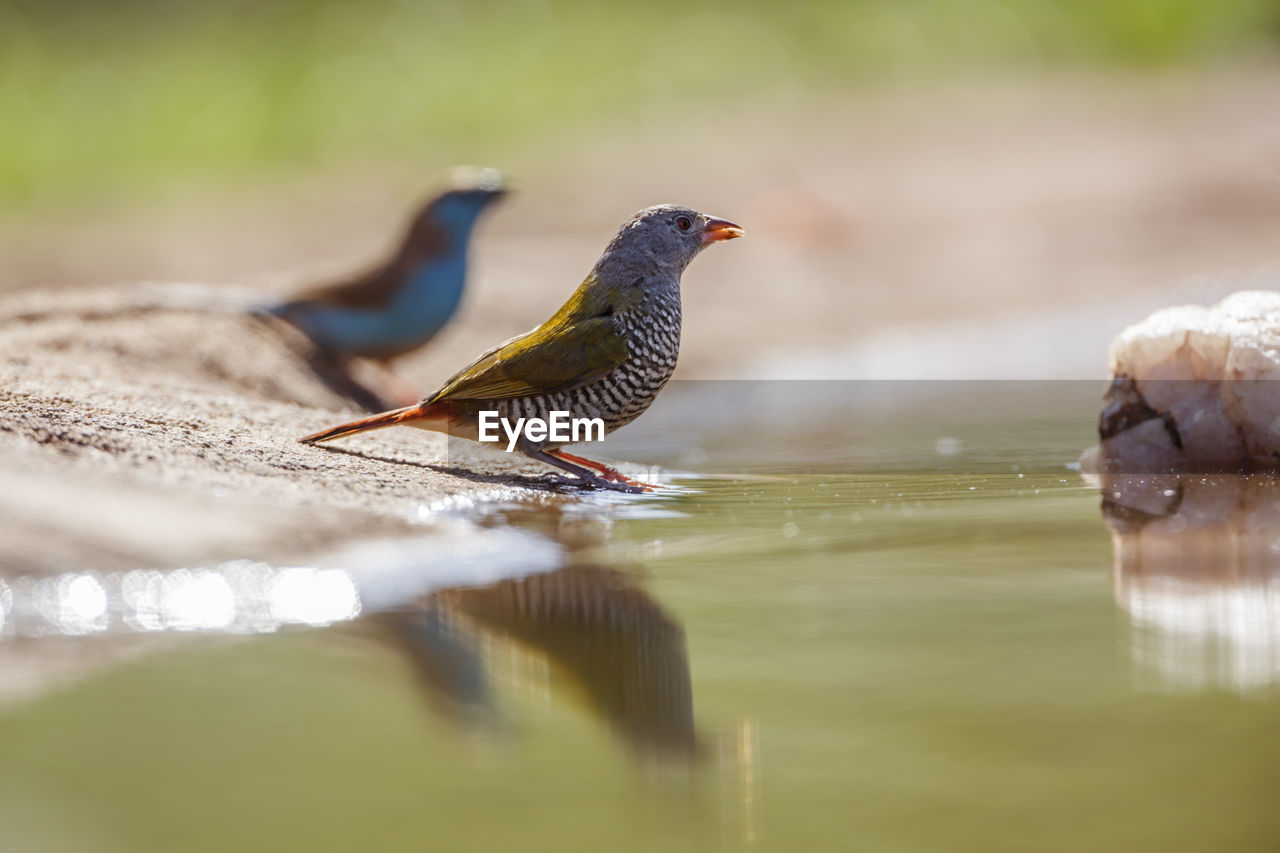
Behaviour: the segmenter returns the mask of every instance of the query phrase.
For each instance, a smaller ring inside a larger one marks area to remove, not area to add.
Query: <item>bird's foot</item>
[[[600,478],[613,486],[620,486],[637,493],[651,492],[660,487],[656,484],[652,484],[626,477],[615,469],[607,466],[602,466]]]
[[[557,450],[549,452],[553,455],[572,464],[598,472],[598,476],[594,477],[602,487],[634,493],[641,493],[654,491],[659,486],[628,478],[615,468],[596,461]],[[627,488],[617,488],[621,486]]]
[[[581,481],[595,487],[630,494],[641,494],[652,490],[652,486],[624,479],[620,481],[608,479],[594,475],[588,475],[581,478]]]

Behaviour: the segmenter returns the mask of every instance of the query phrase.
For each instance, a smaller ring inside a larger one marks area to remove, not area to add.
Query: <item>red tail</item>
[[[314,444],[332,440],[356,433],[384,428],[420,419],[435,417],[434,406],[415,405],[382,413],[331,428],[302,438],[300,442],[306,444]]]

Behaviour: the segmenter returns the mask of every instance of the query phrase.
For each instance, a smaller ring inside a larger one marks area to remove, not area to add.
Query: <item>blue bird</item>
[[[306,335],[330,362],[343,367],[356,357],[375,360],[389,373],[388,362],[426,344],[450,321],[460,304],[466,281],[468,248],[473,227],[490,204],[507,194],[501,174],[492,168],[456,172],[452,186],[426,203],[412,220],[406,234],[390,259],[359,275],[301,291],[283,303],[266,308],[264,312],[287,321]],[[421,395],[411,391],[412,400]]]

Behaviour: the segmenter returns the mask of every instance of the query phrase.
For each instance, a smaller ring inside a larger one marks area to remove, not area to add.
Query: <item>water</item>
[[[1098,387],[1013,385],[913,394],[857,418],[817,419],[785,441],[766,424],[717,441],[688,429],[702,471],[659,497],[488,507],[476,519],[483,529],[513,534],[497,584],[407,588],[406,601],[368,603],[354,620],[321,608],[324,629],[284,620],[256,631],[16,637],[0,642],[0,654],[51,664],[120,642],[147,641],[89,677],[0,708],[0,829],[10,850],[442,849],[447,850],[1273,850],[1280,825],[1276,679],[1280,677],[1280,487],[1261,478],[1130,478],[1091,482],[1069,467],[1090,439]],[[682,446],[661,460],[676,467],[691,451]]]

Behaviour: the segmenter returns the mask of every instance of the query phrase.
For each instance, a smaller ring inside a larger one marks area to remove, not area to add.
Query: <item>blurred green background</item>
[[[1045,116],[1021,108],[967,136],[969,111],[888,133],[879,158],[845,153],[853,135],[817,146],[786,120],[788,104],[833,116],[866,94],[898,97],[957,81],[1003,84],[1086,76],[1088,104],[1113,81],[1273,67],[1280,44],[1280,8],[1262,0],[866,0],[801,3],[408,3],[0,0],[0,225],[0,279],[20,285],[236,274],[353,257],[398,224],[424,176],[458,162],[500,165],[531,185],[530,164],[577,162],[589,141],[632,132],[646,163],[617,162],[645,191],[609,191],[594,170],[563,170],[595,200],[557,207],[550,179],[510,203],[513,221],[563,224],[568,237],[511,227],[451,337],[410,367],[423,384],[436,382],[482,346],[523,330],[564,297],[619,216],[667,195],[652,175],[678,162],[680,196],[749,225],[753,238],[700,267],[681,364],[710,372],[788,344],[837,349],[856,333],[942,315],[984,322],[1007,305],[1032,310],[1068,295],[1155,288],[1164,300],[1179,278],[1275,256],[1275,192],[1256,162],[1276,149],[1255,129],[1239,128],[1210,107],[1163,118],[1067,126],[1076,112],[1055,113],[1034,139],[1013,132]],[[1277,829],[1267,798],[1275,789],[1274,701],[1213,690],[1182,699],[1133,689],[1129,623],[1111,598],[1108,540],[1095,497],[1060,469],[1090,439],[1097,409],[1079,405],[1044,484],[1006,473],[1007,496],[979,476],[918,494],[899,484],[776,480],[738,492],[710,480],[683,517],[618,524],[618,547],[653,554],[651,592],[687,631],[698,718],[714,744],[747,720],[761,729],[764,804],[755,804],[768,850],[847,844],[832,828],[850,815],[869,844],[1020,849],[1267,849]],[[0,814],[12,844],[63,841],[66,849],[219,849],[265,838],[347,848],[362,841],[473,838],[564,850],[566,832],[643,849],[732,847],[752,793],[734,764],[710,768],[684,813],[680,785],[662,802],[632,795],[643,785],[579,708],[514,696],[527,736],[512,756],[434,728],[406,676],[375,651],[335,632],[180,649],[5,709],[0,754]],[[682,130],[708,115],[756,118],[782,141],[724,135],[711,144],[769,150],[713,170]],[[295,176],[322,176],[274,206],[232,205],[219,219],[216,186],[272,192]],[[1039,421],[1011,424],[1025,442],[1039,436]],[[167,193],[186,199],[181,217],[161,203]],[[59,218],[87,198],[101,206]],[[379,197],[403,185],[404,201]]]
[[[945,76],[1093,70],[1142,71],[1264,61],[1280,46],[1280,6],[1263,0],[967,0],[947,0],[702,4],[654,0],[642,4],[538,3],[287,0],[208,3],[129,0],[114,3],[5,0],[0,15],[0,210],[89,194],[117,195],[157,189],[175,181],[251,181],[268,174],[337,169],[353,163],[510,161],[515,150],[533,156],[614,121],[663,121],[709,104],[740,104],[743,110],[792,94],[816,95]]]

